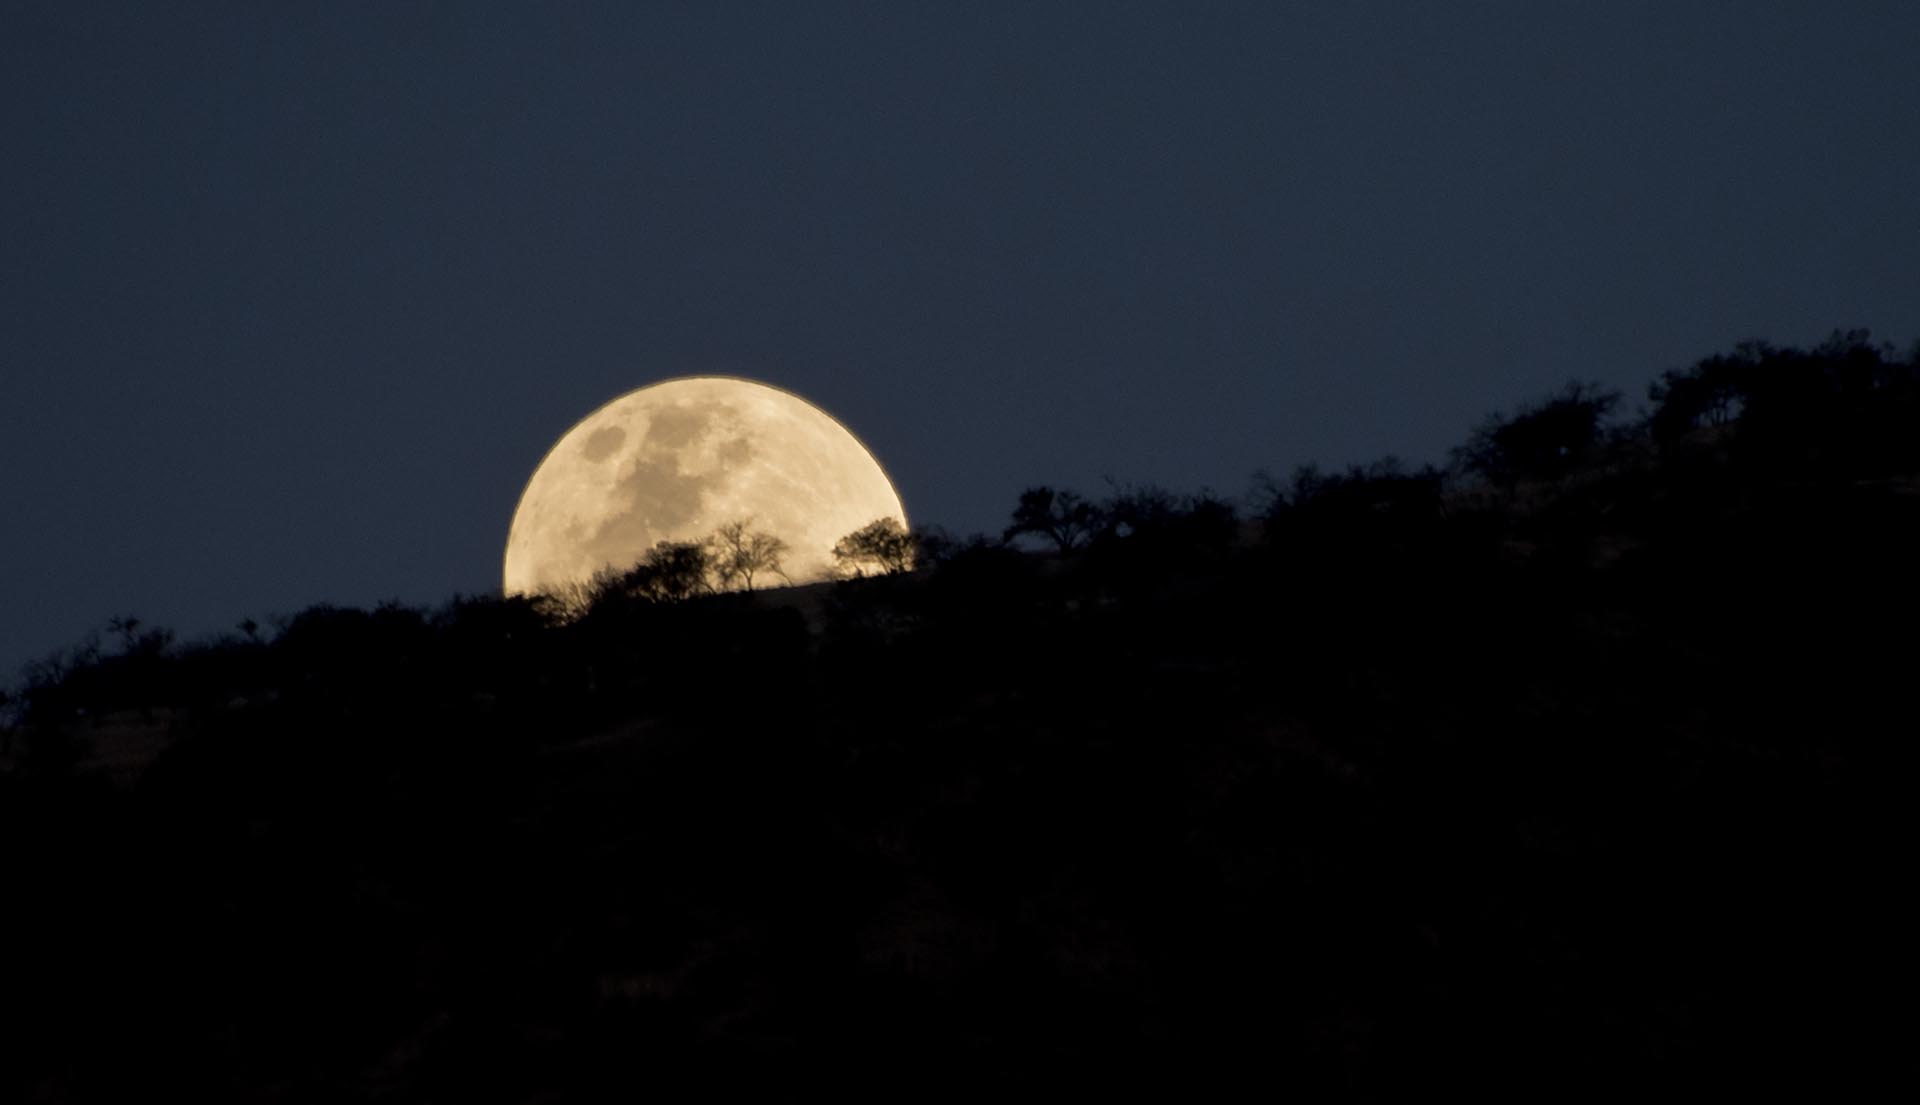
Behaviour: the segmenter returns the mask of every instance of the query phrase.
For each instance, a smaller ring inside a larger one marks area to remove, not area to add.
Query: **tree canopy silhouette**
[[[1668,370],[1650,386],[1649,433],[1655,443],[1667,449],[1685,448],[1703,430],[1725,438],[1747,466],[1831,478],[1910,471],[1920,459],[1920,348],[1902,357],[1890,346],[1873,343],[1867,330],[1835,331],[1825,343],[1811,350],[1776,347],[1759,341],[1740,343],[1732,353],[1704,358],[1685,370]]]
[[[1098,508],[1075,492],[1042,486],[1028,489],[1021,494],[1010,523],[1002,537],[1009,541],[1024,535],[1031,535],[1051,542],[1058,551],[1064,553],[1081,547],[1097,532],[1100,522]]]
[[[916,544],[915,537],[894,517],[882,517],[841,538],[830,551],[842,572],[856,576],[905,572],[913,566]]]
[[[637,564],[624,571],[609,574],[596,586],[593,601],[623,600],[656,603],[682,602],[694,596],[712,591],[718,574],[716,561],[709,545],[701,542],[681,542],[661,541],[649,550]]]
[[[1463,468],[1499,485],[1511,486],[1521,481],[1555,481],[1590,463],[1605,439],[1606,419],[1621,397],[1617,393],[1576,381],[1565,386],[1560,393],[1541,403],[1523,406],[1511,416],[1492,416],[1475,428],[1468,442],[1456,451],[1456,458]]]

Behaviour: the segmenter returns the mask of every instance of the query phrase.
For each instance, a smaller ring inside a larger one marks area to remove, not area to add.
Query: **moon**
[[[842,537],[883,516],[906,526],[905,510],[889,478],[864,444],[829,414],[791,392],[755,381],[725,376],[693,376],[651,384],[613,399],[578,422],[553,445],[529,479],[511,521],[503,568],[503,589],[509,595],[534,593],[588,580],[601,568],[629,568],[659,541],[702,541],[724,523],[742,520],[787,542],[782,569],[797,584],[829,577],[833,569],[832,546]]]

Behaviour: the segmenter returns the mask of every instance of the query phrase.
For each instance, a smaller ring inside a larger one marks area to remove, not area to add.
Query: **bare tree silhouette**
[[[1052,542],[1060,552],[1069,552],[1084,545],[1099,529],[1100,513],[1096,506],[1069,489],[1057,491],[1043,485],[1022,492],[1010,524],[1004,532],[1003,539],[1010,541],[1016,537],[1030,534]]]
[[[744,590],[753,591],[756,577],[774,573],[791,582],[782,568],[782,559],[790,549],[784,540],[772,534],[750,529],[751,518],[727,522],[719,527],[710,540],[714,573],[722,587],[740,586]]]

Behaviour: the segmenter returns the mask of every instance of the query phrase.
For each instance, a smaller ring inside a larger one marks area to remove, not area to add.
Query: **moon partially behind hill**
[[[502,574],[505,593],[531,593],[586,579],[605,566],[624,570],[659,541],[700,541],[728,521],[749,520],[751,528],[777,535],[788,544],[782,568],[795,583],[826,578],[834,567],[830,549],[841,537],[883,516],[907,524],[902,504],[887,475],[862,443],[830,415],[788,391],[740,378],[705,376],[668,380],[627,393],[597,409],[564,434],[540,463],[522,495],[511,524]]]

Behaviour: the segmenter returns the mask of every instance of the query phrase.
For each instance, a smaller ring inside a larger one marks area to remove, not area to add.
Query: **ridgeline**
[[[616,1099],[1081,1099],[1102,1092],[1404,1101],[1452,1091],[1531,1100],[1865,1090],[1901,1052],[1881,994],[1904,936],[1892,932],[1920,608],[1920,351],[1899,354],[1850,332],[1810,351],[1746,345],[1655,381],[1644,418],[1617,419],[1618,396],[1581,385],[1478,426],[1446,472],[1393,465],[1296,473],[1250,505],[1135,488],[1098,502],[1039,487],[1022,497],[1006,535],[956,542],[919,534],[912,568],[803,588],[727,593],[603,585],[580,610],[529,599],[463,598],[439,608],[308,609],[278,627],[185,646],[132,620],[29,671],[12,697],[0,779],[7,862],[0,1096],[8,1100],[565,1102]]]

